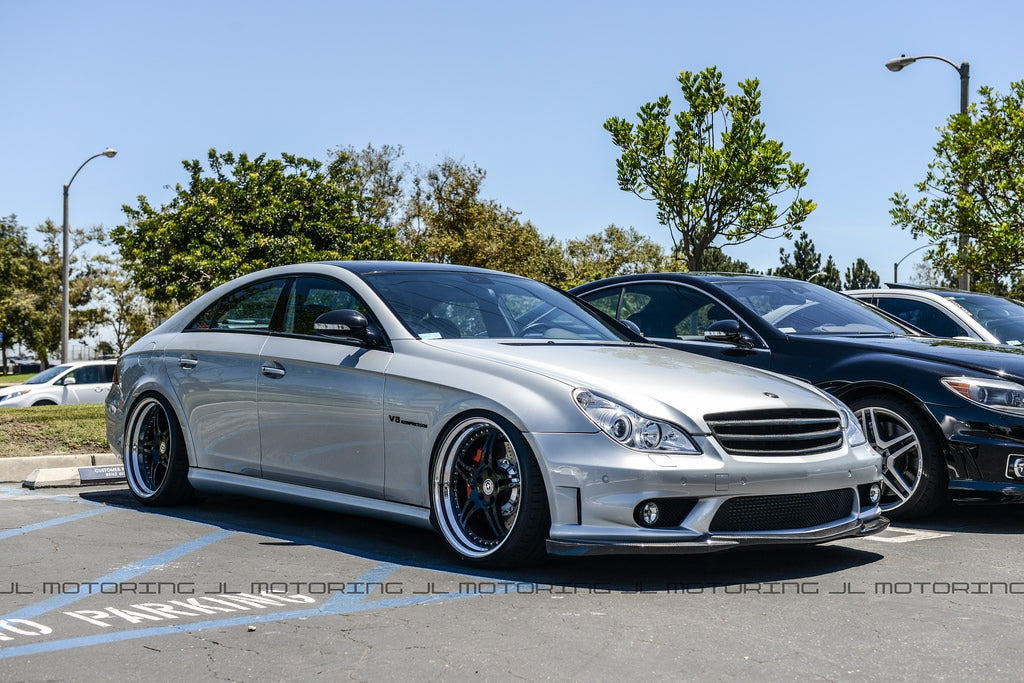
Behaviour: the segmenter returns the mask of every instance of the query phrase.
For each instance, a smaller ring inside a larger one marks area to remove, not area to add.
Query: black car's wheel
[[[947,498],[948,477],[942,445],[933,428],[912,405],[902,399],[884,396],[870,396],[855,400],[849,405],[855,413],[870,444],[882,455],[883,469],[881,509],[891,519],[907,519],[923,516],[935,511]]]
[[[541,561],[545,556],[544,544],[550,527],[550,515],[539,468],[522,435],[505,420],[497,416],[478,414],[463,417],[447,429],[432,466],[432,510],[440,531],[449,545],[466,561],[492,567],[521,565]]]
[[[173,505],[191,498],[192,490],[187,478],[188,468],[187,454],[181,429],[173,412],[163,399],[154,395],[148,395],[139,400],[132,408],[126,422],[124,456],[126,479],[132,494],[142,503],[153,506]]]

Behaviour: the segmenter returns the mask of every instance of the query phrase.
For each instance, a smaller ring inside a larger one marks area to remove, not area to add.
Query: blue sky
[[[15,214],[27,228],[62,217],[61,188],[85,159],[111,145],[118,157],[94,159],[71,186],[71,225],[112,227],[125,221],[121,207],[144,195],[157,206],[171,199],[174,185],[187,181],[181,161],[205,158],[208,148],[277,157],[283,152],[325,160],[329,148],[402,145],[406,162],[430,166],[449,156],[487,171],[483,195],[519,212],[545,235],[580,238],[612,224],[634,228],[668,246],[668,229],[657,223],[654,206],[618,189],[615,176],[616,149],[601,125],[610,116],[634,117],[641,105],[666,93],[680,105],[677,72],[717,65],[732,93],[743,78],[760,79],[766,131],[811,170],[805,195],[820,205],[804,226],[821,254],[832,254],[842,270],[860,256],[887,279],[894,262],[922,243],[890,224],[889,198],[895,190],[910,191],[923,178],[939,128],[959,106],[959,76],[953,67],[927,59],[894,74],[883,67],[890,57],[931,54],[971,63],[972,102],[982,84],[1006,94],[1012,81],[1024,79],[1024,4],[1013,2],[748,1],[698,2],[690,0],[460,2],[215,0],[52,2],[0,1],[3,112],[0,129],[0,215]],[[780,241],[761,240],[725,252],[760,269],[777,266]],[[900,273],[909,276],[920,252],[902,263]]]

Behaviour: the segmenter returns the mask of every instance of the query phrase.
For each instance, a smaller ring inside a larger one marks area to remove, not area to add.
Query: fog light
[[[1009,457],[1007,469],[1007,477],[1014,477],[1024,479],[1024,456],[1014,454]]]
[[[656,524],[660,514],[659,506],[654,501],[647,501],[642,507],[640,516],[643,524],[647,526],[653,526]]]
[[[877,504],[880,499],[881,491],[879,484],[874,484],[869,488],[868,495],[869,501],[873,504]]]

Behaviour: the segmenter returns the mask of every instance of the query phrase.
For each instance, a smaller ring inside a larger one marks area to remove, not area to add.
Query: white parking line
[[[904,529],[895,529],[891,527],[880,534],[876,534],[865,538],[864,540],[874,541],[886,543],[902,543],[929,540],[950,536],[950,534],[924,530]]]

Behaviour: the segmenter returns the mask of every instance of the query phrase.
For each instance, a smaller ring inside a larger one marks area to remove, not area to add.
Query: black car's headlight
[[[1024,386],[1015,382],[988,378],[966,377],[948,377],[940,379],[943,385],[961,397],[989,409],[1016,415],[1024,415]]]
[[[585,389],[576,389],[573,394],[576,402],[584,414],[605,433],[617,442],[630,448],[646,452],[669,453],[673,452],[695,454],[700,454],[701,450],[683,429],[671,423],[647,417],[619,403]]]

